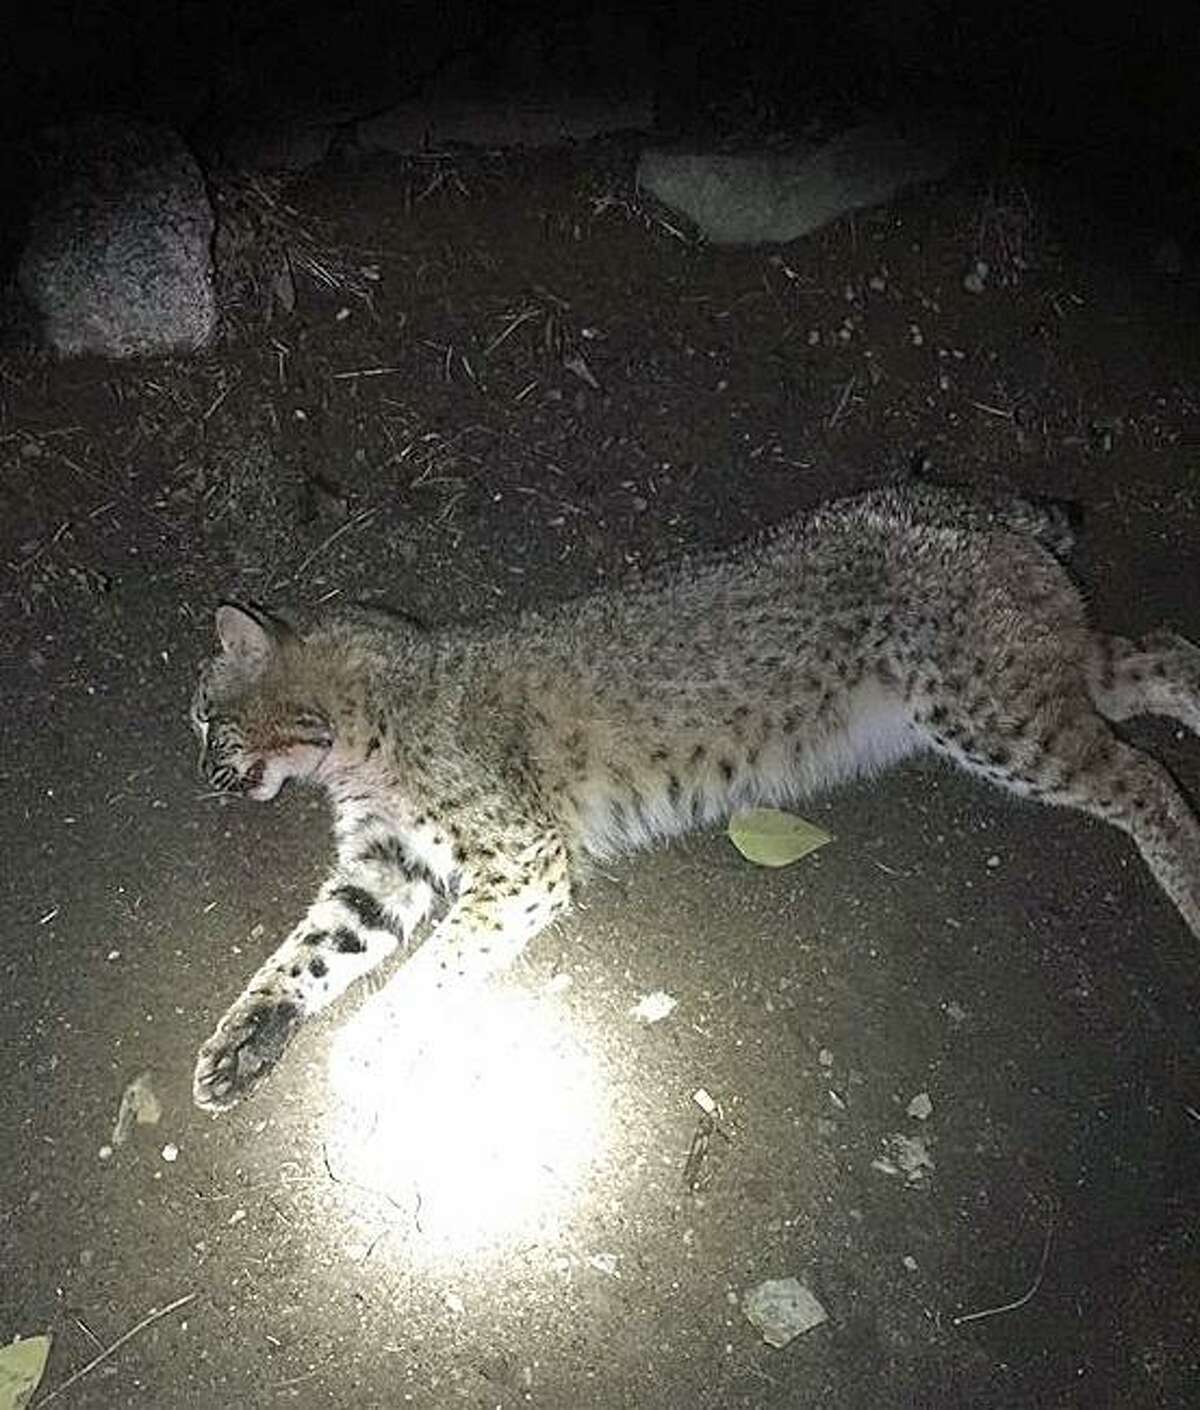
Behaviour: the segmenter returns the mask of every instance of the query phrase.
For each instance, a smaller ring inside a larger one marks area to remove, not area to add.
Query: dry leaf
[[[37,1335],[0,1347],[0,1410],[23,1410],[28,1405],[42,1378],[51,1344],[50,1335]]]
[[[779,867],[788,865],[831,841],[831,834],[802,818],[776,809],[758,808],[736,814],[730,821],[727,834],[744,857],[760,866]]]

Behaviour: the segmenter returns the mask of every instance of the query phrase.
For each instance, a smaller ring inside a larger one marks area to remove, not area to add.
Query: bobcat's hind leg
[[[1087,664],[1088,687],[1095,706],[1108,720],[1121,721],[1139,715],[1152,714],[1174,719],[1194,733],[1200,734],[1200,647],[1177,634],[1162,630],[1135,641],[1117,636],[1097,634],[1093,640]]]
[[[983,686],[967,706],[941,705],[935,728],[927,715],[923,728],[934,748],[969,770],[1022,796],[1076,809],[1118,827],[1132,838],[1147,866],[1196,937],[1200,939],[1200,823],[1170,773],[1153,758],[1118,738],[1089,698],[1086,687],[1067,663],[1040,676],[1028,676],[1014,698]],[[1172,685],[1171,701],[1184,705],[1184,687]],[[1119,701],[1127,705],[1133,697],[1127,692]]]

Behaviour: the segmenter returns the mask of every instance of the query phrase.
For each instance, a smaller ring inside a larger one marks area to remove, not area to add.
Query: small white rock
[[[968,293],[979,294],[983,292],[990,270],[988,264],[982,260],[977,260],[963,278],[963,287]]]
[[[457,1292],[453,1290],[449,1290],[444,1293],[443,1298],[444,1303],[449,1310],[457,1315],[462,1315],[465,1311],[465,1302],[462,1296]]]
[[[692,1100],[706,1115],[715,1116],[718,1110],[716,1100],[703,1088],[699,1088],[693,1093]]]
[[[173,1163],[178,1159],[179,1153],[179,1149],[175,1143],[168,1143],[163,1146],[161,1153],[162,1159],[168,1163]]]
[[[926,1121],[933,1112],[933,1105],[929,1094],[923,1091],[915,1095],[908,1104],[906,1110],[908,1115],[917,1120]]]
[[[660,1021],[668,1017],[677,1005],[677,999],[663,991],[654,991],[641,997],[629,1012],[635,1019],[648,1024]]]

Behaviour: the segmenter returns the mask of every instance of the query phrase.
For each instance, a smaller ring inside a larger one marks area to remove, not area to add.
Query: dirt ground
[[[333,252],[340,290],[297,276],[295,310],[264,313],[270,269],[243,222],[226,340],[194,359],[127,366],[49,363],[12,340],[0,361],[0,623],[4,725],[3,1109],[0,1122],[0,1338],[54,1332],[45,1386],[63,1407],[699,1407],[1184,1406],[1200,1383],[1200,1303],[1195,1196],[1200,1170],[1199,958],[1193,942],[1117,833],[1011,800],[926,762],[804,807],[836,840],[790,869],[756,870],[716,835],[611,867],[489,998],[488,1014],[429,1015],[417,1060],[338,1058],[344,1034],[370,1022],[361,994],[311,1026],[261,1095],[218,1120],[191,1107],[193,1054],[258,960],[301,914],[330,850],[322,806],[297,793],[264,808],[202,796],[185,712],[221,597],[305,608],[338,597],[388,601],[431,621],[496,612],[586,589],[697,544],[729,541],[822,498],[928,463],[932,475],[1071,496],[1087,513],[1077,569],[1104,624],[1131,633],[1165,623],[1199,637],[1200,421],[1195,265],[1180,272],[1155,218],[1123,228],[1046,170],[981,168],[777,250],[719,252],[685,240],[634,199],[627,151],[605,146],[565,155],[361,161],[322,170],[276,193],[276,238],[303,224]],[[768,1347],[742,1314],[741,1297],[764,1278],[806,1282],[829,1319],[782,1349]],[[1200,797],[1200,746],[1159,723],[1130,727]],[[123,1090],[143,1073],[161,1109],[113,1140]],[[660,990],[678,1003],[654,1024],[629,1011]],[[705,1124],[696,1089],[720,1103],[720,1129]],[[978,259],[988,266],[980,293],[963,286]]]

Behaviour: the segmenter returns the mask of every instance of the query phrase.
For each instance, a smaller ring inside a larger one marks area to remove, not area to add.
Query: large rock
[[[88,353],[114,358],[192,351],[210,341],[218,321],[212,276],[213,214],[199,167],[177,135],[168,128],[99,115],[46,131],[35,141],[33,158],[40,180],[18,273],[19,285],[38,316],[45,343],[62,357]]]
[[[719,244],[755,244],[793,240],[851,211],[881,203],[906,186],[944,176],[956,161],[958,144],[948,127],[906,132],[891,124],[875,123],[849,129],[822,146],[809,145],[781,153],[689,153],[650,148],[642,155],[637,172],[638,184],[674,210],[686,215],[710,241]]]

